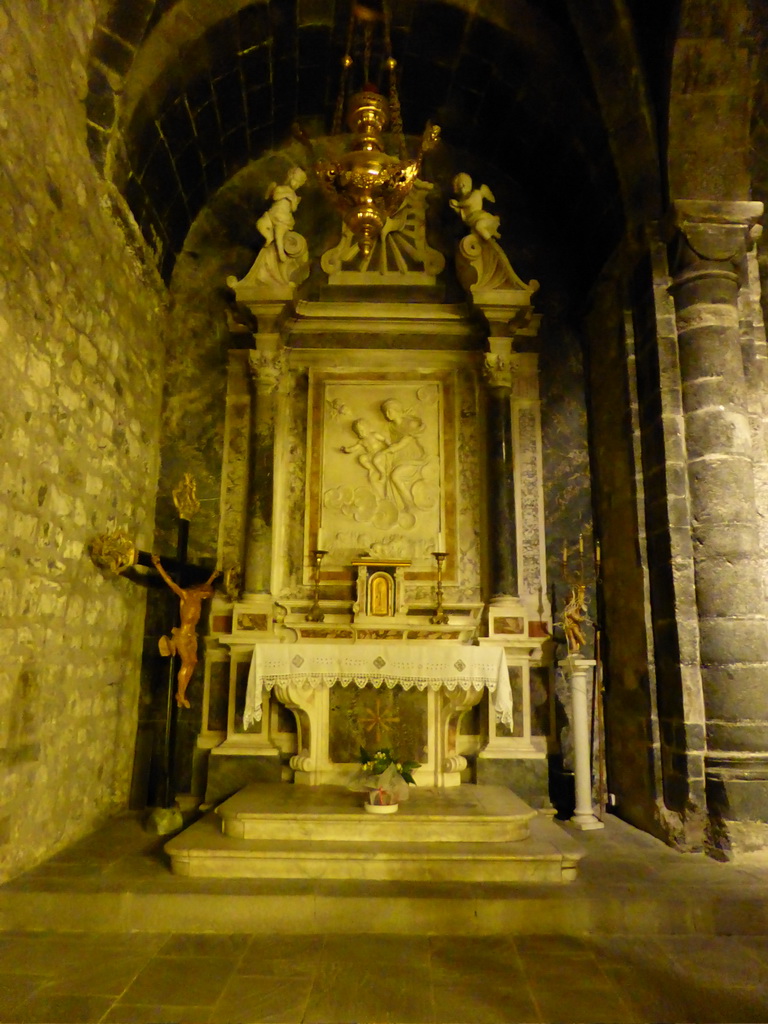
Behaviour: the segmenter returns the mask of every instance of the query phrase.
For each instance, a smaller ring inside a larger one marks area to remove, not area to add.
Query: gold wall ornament
[[[94,538],[89,545],[91,559],[100,570],[118,575],[134,564],[138,553],[133,541],[124,530],[116,530],[111,532],[103,533]]]
[[[200,503],[197,498],[196,493],[196,482],[191,473],[185,473],[177,486],[172,493],[174,504],[178,512],[179,518],[186,520],[190,520],[200,510]]]

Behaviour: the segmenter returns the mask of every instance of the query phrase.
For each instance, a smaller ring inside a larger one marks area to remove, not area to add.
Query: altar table
[[[243,722],[246,727],[261,719],[263,690],[287,684],[315,689],[325,689],[337,684],[362,688],[366,686],[439,691],[489,691],[497,720],[511,727],[513,713],[511,687],[504,648],[500,645],[472,646],[442,642],[436,643],[409,642],[405,645],[390,643],[339,644],[317,643],[283,644],[256,644],[249,671]]]

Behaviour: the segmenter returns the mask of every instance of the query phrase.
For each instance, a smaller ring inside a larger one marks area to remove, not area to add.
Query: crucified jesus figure
[[[178,586],[167,573],[161,564],[159,556],[152,554],[152,562],[161,577],[180,600],[180,614],[181,626],[172,628],[172,636],[162,636],[159,641],[159,651],[164,656],[180,655],[181,666],[177,675],[177,691],[175,697],[178,706],[190,708],[190,704],[184,695],[198,660],[197,655],[198,642],[196,627],[200,619],[203,601],[213,595],[214,589],[211,584],[219,574],[219,570],[215,570],[205,583],[185,588]]]

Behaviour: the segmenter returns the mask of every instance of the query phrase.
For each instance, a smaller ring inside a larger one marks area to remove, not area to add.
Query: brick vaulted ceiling
[[[349,13],[347,0],[113,0],[95,33],[90,58],[87,115],[91,155],[122,192],[147,241],[155,248],[167,280],[193,219],[221,185],[250,160],[288,140],[293,122],[330,127]],[[392,43],[401,70],[400,89],[406,133],[418,134],[429,118],[442,126],[445,144],[473,152],[481,163],[512,177],[522,189],[557,211],[565,239],[588,238],[596,267],[620,236],[624,215],[603,103],[597,98],[567,0],[392,0]]]

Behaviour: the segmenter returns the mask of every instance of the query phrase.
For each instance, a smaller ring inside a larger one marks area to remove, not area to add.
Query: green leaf
[[[413,777],[410,772],[405,769],[405,766],[400,774],[403,779],[407,784],[416,785],[415,781]]]
[[[372,758],[362,746],[360,746],[360,753],[361,763],[366,763],[372,760]]]

